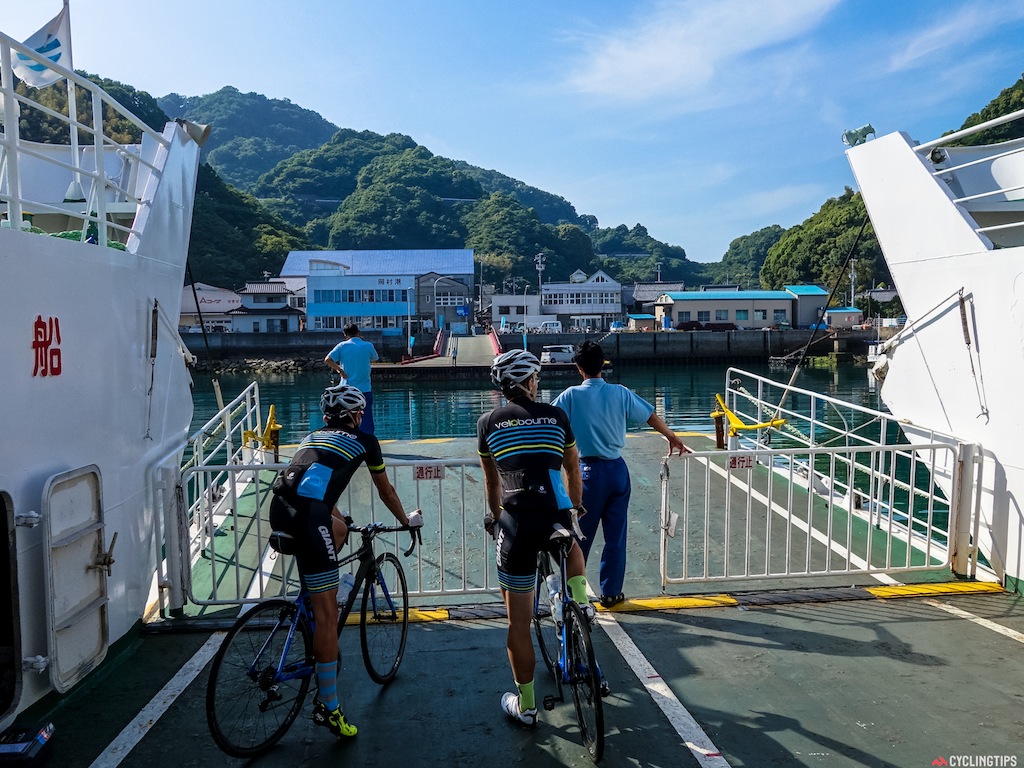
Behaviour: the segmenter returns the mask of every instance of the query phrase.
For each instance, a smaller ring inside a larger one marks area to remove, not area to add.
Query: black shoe
[[[614,596],[602,595],[600,599],[601,606],[607,609],[611,608],[623,602],[625,599],[623,592]]]

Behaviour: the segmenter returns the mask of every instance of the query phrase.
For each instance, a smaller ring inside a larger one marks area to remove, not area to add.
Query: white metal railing
[[[956,450],[945,444],[864,448],[754,449],[692,453],[664,465],[662,475],[663,490],[662,585],[692,581],[723,581],[860,573],[864,574],[937,569],[950,566],[950,505],[932,483],[926,491],[909,479],[930,473]]]
[[[253,382],[189,438],[178,484],[178,497],[173,507],[165,510],[165,541],[162,582],[168,587],[165,607],[174,609],[183,607],[191,576],[191,567],[215,532],[210,523],[222,508],[238,506],[239,499],[248,486],[259,484],[259,468],[266,458],[266,453],[255,448],[251,435],[261,435],[263,431],[258,384]]]
[[[267,545],[271,529],[267,517],[273,480],[286,463],[263,462],[229,467],[193,465],[182,474],[187,484],[196,487],[223,487],[224,492],[208,496],[192,507],[187,526],[191,567],[183,575],[189,600],[198,605],[223,605],[254,602],[272,596],[295,593],[299,588],[293,558],[279,558]],[[484,504],[482,474],[476,457],[429,460],[388,460],[389,477],[407,509],[420,508],[425,512],[422,544],[410,559],[403,562],[411,598],[445,597],[446,603],[474,595],[497,593],[498,587],[493,569],[493,543],[482,527]],[[350,513],[358,523],[394,520],[377,496],[367,469],[358,471],[337,505]],[[404,551],[408,545],[406,533],[378,536],[377,551]],[[360,543],[355,535],[341,552],[343,557]]]
[[[949,146],[956,141],[1002,125],[1024,119],[1024,110],[1017,111],[953,133],[915,147],[915,151],[927,158],[935,167],[933,175],[949,184],[956,192],[953,202],[964,207],[973,214],[980,211],[999,212],[1003,218],[1020,213],[1020,208],[1012,208],[1024,202],[1024,141],[1011,141],[997,147]],[[1000,221],[976,228],[976,232],[992,235],[1024,227],[1024,219],[1016,215],[1012,221]]]
[[[98,243],[106,243],[114,232],[122,243],[134,232],[130,224],[148,178],[159,172],[154,156],[168,146],[167,138],[143,123],[92,82],[53,63],[0,32],[0,170],[0,212],[7,214],[5,226],[29,228],[28,215],[56,214],[81,220],[83,242],[94,225]],[[70,117],[43,104],[38,96],[60,85],[20,93],[14,88],[13,58],[20,53],[56,71],[67,81],[69,105],[78,106],[76,90],[84,92],[85,123],[78,118],[79,109]],[[38,119],[31,122],[46,125],[58,124],[67,137],[66,149],[52,143],[43,144],[21,139],[19,121],[30,116]],[[126,122],[143,137],[143,146],[120,144],[110,136],[116,132],[124,132]],[[85,201],[66,201],[66,192],[85,181],[89,191],[82,190]],[[107,215],[116,213],[126,214],[120,221]],[[80,149],[79,134],[89,139]],[[120,168],[109,176],[108,167]]]
[[[952,566],[956,572],[976,574],[979,554],[976,549],[977,501],[972,485],[980,474],[981,452],[944,435],[932,434],[936,442],[911,445],[902,440],[898,422],[888,414],[736,369],[728,369],[724,398],[728,407],[749,425],[785,417],[783,428],[764,428],[730,438],[729,451],[693,453],[665,463],[662,470],[661,551],[663,585],[692,580],[722,580],[934,569]]]

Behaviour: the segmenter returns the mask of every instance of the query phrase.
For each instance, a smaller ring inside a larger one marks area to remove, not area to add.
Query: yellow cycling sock
[[[580,604],[584,604],[588,602],[586,577],[582,575],[570,577],[567,581],[570,593],[574,601]]]
[[[527,683],[523,683],[515,682],[519,693],[520,705],[520,710],[523,711],[536,708],[534,685],[534,680]]]

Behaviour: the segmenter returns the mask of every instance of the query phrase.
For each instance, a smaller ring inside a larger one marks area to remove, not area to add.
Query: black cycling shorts
[[[496,558],[499,584],[506,590],[516,592],[528,592],[534,589],[536,578],[537,556],[540,551],[556,551],[551,539],[554,524],[559,523],[568,530],[572,531],[570,509],[536,511],[514,510],[504,508],[496,521]]]
[[[269,516],[272,529],[292,534],[296,542],[296,558],[298,570],[309,591],[315,593],[337,589],[339,582],[337,559],[332,530],[331,507],[320,501],[303,499],[301,503],[293,504],[281,496],[272,497]]]

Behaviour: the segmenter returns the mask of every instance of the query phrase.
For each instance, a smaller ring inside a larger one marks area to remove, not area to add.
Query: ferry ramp
[[[883,585],[877,576],[861,573],[795,576],[784,582],[752,578],[722,585],[691,580],[662,591],[658,547],[663,439],[651,433],[631,433],[626,450],[634,481],[626,604],[599,613],[594,646],[613,693],[605,702],[607,766],[926,766],[958,756],[1012,756],[1023,761],[1024,613],[1020,595],[1006,593],[996,585],[954,578],[947,568],[909,571]],[[338,743],[308,722],[309,704],[278,747],[255,765],[480,765],[581,766],[590,764],[578,739],[571,703],[543,713],[537,729],[523,730],[506,721],[498,706],[500,694],[513,686],[505,652],[504,613],[488,575],[478,589],[444,599],[420,597],[400,675],[387,689],[371,683],[363,668],[354,626],[341,636],[343,707],[362,731],[351,743]],[[208,662],[221,636],[202,615],[223,617],[237,609],[214,603],[185,609],[186,617],[156,621],[112,651],[110,662],[64,699],[44,701],[21,719],[54,721],[53,764],[64,766],[197,766],[242,764],[219,753],[205,727],[204,700]],[[465,457],[472,449],[471,439],[385,442],[387,461]],[[427,525],[426,542],[453,536],[436,515]],[[553,691],[541,665],[537,667],[538,698]],[[404,563],[413,589],[424,577],[411,560]],[[684,435],[694,449],[711,447],[708,436]],[[231,531],[205,540],[208,547],[235,538]],[[591,585],[597,582],[596,558],[587,569]],[[446,563],[449,574],[463,566],[461,558]],[[462,515],[468,519],[479,511],[471,501]],[[432,510],[450,512],[445,501]]]

